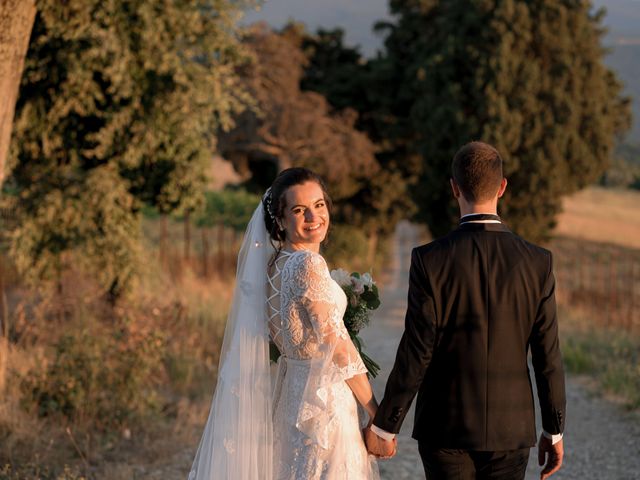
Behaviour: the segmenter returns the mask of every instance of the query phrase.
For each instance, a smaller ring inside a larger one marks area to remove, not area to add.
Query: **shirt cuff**
[[[554,445],[560,441],[563,437],[563,433],[555,434],[550,434],[543,430],[542,433],[545,437],[551,440],[552,445]]]
[[[371,431],[383,439],[387,441],[391,441],[395,438],[395,434],[386,431],[372,424],[371,427]]]

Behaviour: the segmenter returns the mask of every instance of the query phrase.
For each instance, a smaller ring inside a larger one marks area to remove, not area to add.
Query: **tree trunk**
[[[0,188],[5,178],[6,160],[8,154],[16,102],[25,59],[36,12],[35,0],[1,0],[0,5]]]

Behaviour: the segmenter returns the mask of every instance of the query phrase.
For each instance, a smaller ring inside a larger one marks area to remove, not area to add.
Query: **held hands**
[[[397,453],[397,437],[390,441],[383,439],[372,431],[370,425],[364,429],[365,444],[369,453],[377,457],[377,458],[386,459],[392,458]]]
[[[543,470],[541,472],[540,479],[543,480],[547,479],[561,468],[564,453],[563,446],[563,439],[552,445],[551,439],[541,435],[538,445],[538,461],[540,466],[544,466]],[[547,457],[545,466],[545,455]]]

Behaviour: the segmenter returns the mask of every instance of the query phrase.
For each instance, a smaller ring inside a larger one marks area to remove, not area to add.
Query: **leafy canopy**
[[[398,132],[398,136],[409,140],[408,150],[418,152],[422,158],[421,176],[412,195],[420,209],[418,217],[437,235],[447,232],[457,219],[457,209],[452,199],[448,182],[452,155],[463,144],[473,140],[483,140],[497,147],[504,159],[505,175],[509,181],[507,193],[501,204],[501,213],[514,230],[529,239],[542,240],[548,235],[561,206],[561,197],[594,182],[607,167],[616,136],[629,125],[629,100],[620,96],[621,86],[613,73],[603,63],[601,12],[593,13],[590,1],[571,2],[560,0],[472,0],[391,0],[390,7],[395,21],[378,26],[386,35],[386,59],[400,75],[390,90],[402,92],[404,112],[396,112],[409,120]]]
[[[218,129],[231,127],[233,116],[251,100],[237,80],[236,68],[249,58],[237,38],[235,23],[242,3],[234,0],[117,0],[104,2],[97,0],[40,0],[31,40],[18,102],[13,143],[11,189],[19,193],[10,199],[19,218],[18,227],[11,232],[11,251],[18,267],[33,281],[47,280],[66,267],[65,259],[80,259],[106,286],[123,285],[135,271],[138,243],[138,212],[144,202],[163,212],[194,209],[203,202],[204,170],[216,146],[214,134]]]

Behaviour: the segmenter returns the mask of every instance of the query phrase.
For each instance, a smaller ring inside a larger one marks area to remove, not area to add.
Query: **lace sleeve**
[[[342,312],[337,295],[342,293],[337,285],[331,280],[327,266],[323,258],[318,254],[305,251],[296,253],[294,258],[290,259],[282,273],[282,282],[291,298],[303,311],[313,331],[315,337],[307,340],[317,344],[316,355],[309,360],[310,367],[307,380],[299,402],[298,414],[293,418],[295,427],[307,435],[311,441],[328,449],[333,414],[327,403],[332,386],[366,371],[361,359],[342,322]]]
[[[342,316],[343,311],[339,306],[335,298],[336,292],[325,261],[322,256],[309,252],[303,252],[297,260],[294,276],[296,288],[299,300],[305,309],[318,341],[322,347],[322,351],[331,352],[334,365],[339,369],[341,378],[345,380],[358,374],[368,372],[345,327]]]

